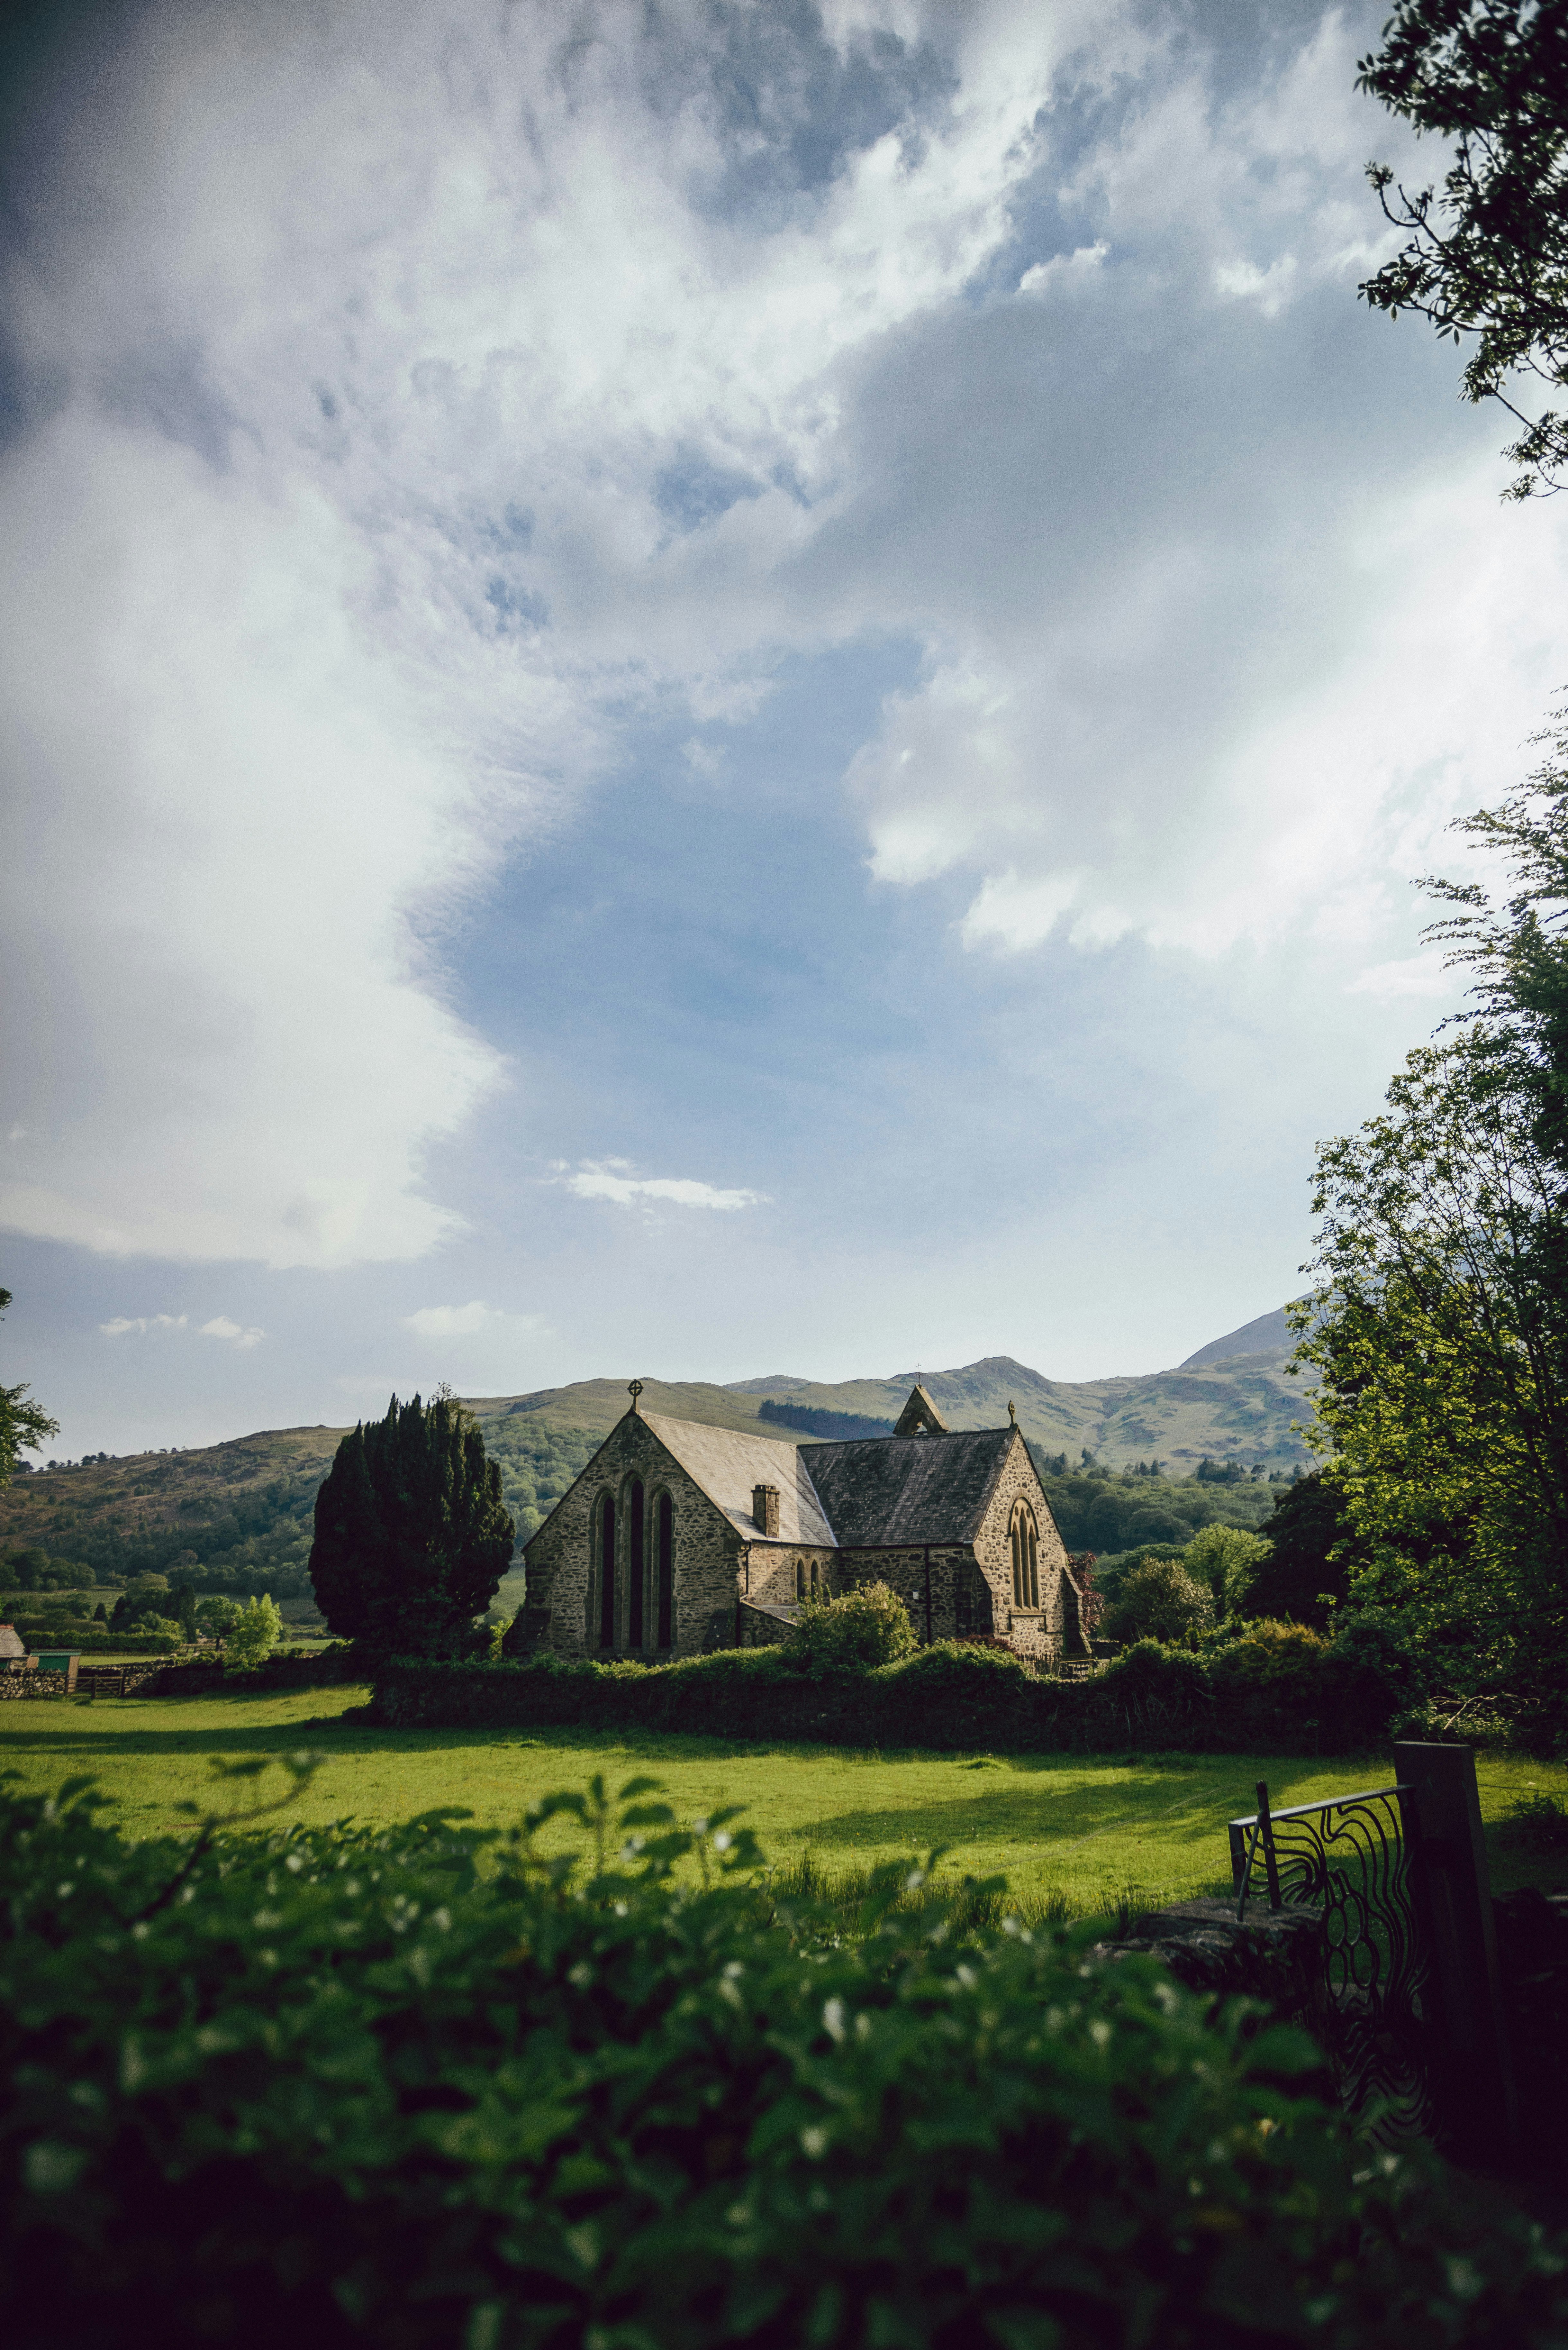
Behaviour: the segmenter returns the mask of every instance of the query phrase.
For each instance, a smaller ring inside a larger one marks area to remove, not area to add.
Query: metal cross
[[[639,1409],[638,1399],[643,1391],[643,1383],[639,1379],[634,1378],[628,1385],[628,1392],[631,1399],[631,1409],[635,1414]]]

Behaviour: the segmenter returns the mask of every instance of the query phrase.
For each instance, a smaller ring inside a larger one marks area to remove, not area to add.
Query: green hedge
[[[9,2095],[0,2116],[0,2322],[9,2341],[84,2350],[151,2334],[168,2349],[275,2350],[280,2339],[326,2350],[1521,2350],[1565,2338],[1568,2248],[1431,2167],[1355,2158],[1338,2119],[1298,2092],[1316,2054],[1298,2033],[1209,2012],[1147,1957],[1098,1958],[1082,1929],[964,1943],[923,1914],[891,1909],[895,1872],[847,1941],[808,1908],[774,1908],[743,1838],[711,1825],[699,1854],[635,1781],[618,1822],[597,1796],[563,1800],[600,1846],[592,1875],[535,1861],[529,1843],[462,1830],[444,1813],[380,1834],[344,1830],[133,1844],[96,1822],[82,1794],[0,1803],[0,2034]]]
[[[1338,1752],[1381,1740],[1407,1694],[1397,1662],[1376,1652],[1345,1654],[1308,1638],[1294,1643],[1239,1643],[1206,1658],[1143,1642],[1090,1679],[1038,1679],[1014,1656],[979,1646],[937,1644],[907,1661],[861,1673],[815,1674],[801,1669],[782,1648],[725,1651],[655,1669],[545,1655],[522,1664],[390,1662],[376,1675],[373,1718],[387,1726],[524,1726],[564,1724],[708,1732],[731,1739],[974,1751],[1112,1751],[1125,1747],[1215,1752],[1276,1751],[1282,1745]]]
[[[14,1628],[31,1649],[73,1649],[86,1659],[135,1658],[169,1653],[161,1640],[139,1635],[113,1635],[97,1630],[88,1623],[55,1619],[14,1619]]]

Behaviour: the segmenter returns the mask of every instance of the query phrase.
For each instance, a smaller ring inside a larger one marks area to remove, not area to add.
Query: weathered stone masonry
[[[526,1546],[528,1593],[524,1640],[567,1653],[641,1657],[649,1662],[783,1637],[800,1601],[880,1580],[898,1592],[922,1642],[991,1632],[1027,1654],[1044,1656],[1081,1646],[1077,1596],[1063,1544],[1019,1430],[947,1431],[923,1389],[916,1389],[894,1438],[808,1446],[628,1411]],[[667,1560],[670,1603],[659,1606]]]

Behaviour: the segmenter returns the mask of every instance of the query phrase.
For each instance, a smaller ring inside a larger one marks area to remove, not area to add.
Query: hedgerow
[[[577,1820],[597,1853],[541,1860],[529,1827],[510,1837],[475,1832],[445,1812],[379,1834],[346,1828],[130,1843],[98,1821],[79,1781],[53,1800],[0,1804],[0,2025],[12,2094],[1,2122],[0,2315],[9,2341],[80,2350],[154,2332],[163,2345],[370,2345],[381,2350],[717,2350],[722,2345],[1038,2350],[1490,2350],[1560,2342],[1568,2314],[1562,2251],[1521,2217],[1485,2216],[1431,2167],[1355,2159],[1340,2120],[1296,2089],[1317,2054],[1288,2028],[1251,2033],[1243,2002],[1215,2017],[1147,1957],[1096,1954],[1085,1929],[1015,1930],[966,1944],[931,1913],[894,1909],[899,1872],[886,1872],[852,1939],[769,1893],[748,1838],[716,1819],[685,1834],[634,1780],[617,1818],[599,1786],[537,1807]]]
[[[1282,1742],[1342,1750],[1377,1742],[1410,1695],[1403,1666],[1369,1643],[1331,1646],[1293,1627],[1258,1627],[1207,1655],[1140,1642],[1091,1679],[1070,1681],[1032,1672],[1018,1657],[976,1644],[934,1644],[909,1659],[872,1669],[831,1672],[782,1647],[725,1651],[656,1668],[545,1654],[524,1663],[475,1664],[396,1660],[376,1675],[374,1717],[385,1725],[503,1727],[552,1724],[702,1731],[731,1738],[971,1751],[1105,1751],[1140,1746],[1181,1751],[1276,1750]]]

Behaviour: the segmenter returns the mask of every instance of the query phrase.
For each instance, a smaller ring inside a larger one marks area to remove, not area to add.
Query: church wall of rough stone
[[[650,1663],[781,1637],[784,1620],[762,1610],[794,1607],[802,1594],[834,1596],[864,1583],[886,1582],[902,1600],[919,1641],[940,1641],[988,1630],[1009,1640],[1020,1653],[1044,1658],[1078,1646],[1078,1606],[1063,1544],[1023,1436],[1012,1432],[974,1542],[830,1547],[754,1537],[714,1502],[645,1419],[628,1414],[528,1544],[527,1638],[567,1654],[640,1656]],[[1028,1502],[1036,1527],[1040,1607],[1030,1610],[1014,1606],[1010,1523],[1018,1500]],[[668,1492],[673,1505],[673,1603],[670,1646],[658,1648],[657,1515],[659,1494]],[[616,1501],[614,1640],[604,1645],[596,1535],[606,1494]],[[630,1641],[630,1482],[636,1476],[644,1487],[643,1638],[635,1648]]]
[[[976,1558],[991,1590],[995,1632],[1010,1639],[1022,1655],[1041,1657],[1061,1654],[1065,1639],[1076,1633],[1076,1612],[1070,1601],[1067,1554],[1022,1433],[1010,1447],[974,1545]],[[1013,1601],[1010,1530],[1014,1504],[1021,1499],[1028,1502],[1036,1521],[1041,1607],[1038,1612],[1017,1608]]]
[[[840,1553],[833,1549],[810,1545],[755,1543],[748,1546],[742,1568],[741,1597],[774,1606],[794,1605],[801,1594],[796,1568],[803,1570],[805,1596],[836,1596],[846,1586],[839,1572]]]
[[[528,1610],[549,1610],[545,1644],[560,1652],[601,1656],[599,1592],[595,1565],[595,1514],[607,1492],[616,1499],[616,1653],[667,1658],[698,1655],[733,1643],[736,1594],[742,1544],[726,1519],[640,1419],[628,1414],[527,1545]],[[644,1646],[632,1652],[628,1642],[629,1513],[624,1498],[633,1474],[642,1477],[645,1492],[645,1528],[653,1526],[658,1494],[668,1490],[673,1504],[673,1614],[671,1647],[661,1652],[654,1647],[658,1621],[654,1608],[644,1606]]]

